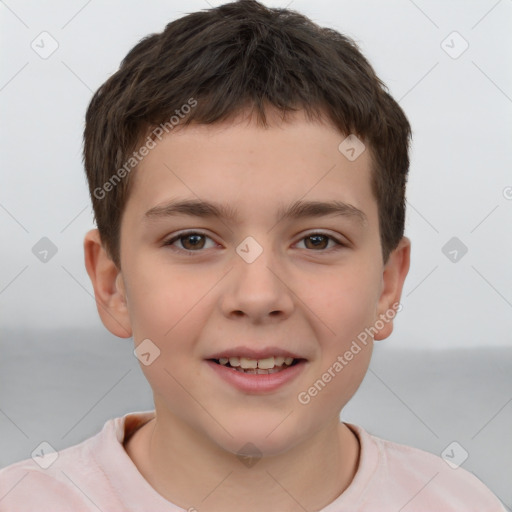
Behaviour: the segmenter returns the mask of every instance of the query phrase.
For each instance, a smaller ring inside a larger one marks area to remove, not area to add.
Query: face
[[[140,365],[153,390],[158,420],[181,425],[234,454],[249,441],[265,454],[278,454],[300,443],[337,421],[340,411],[360,385],[371,359],[372,338],[361,334],[386,313],[399,298],[408,260],[392,256],[387,267],[382,264],[377,204],[370,187],[370,152],[368,148],[353,162],[337,149],[345,137],[329,124],[309,121],[299,112],[288,122],[273,120],[270,128],[265,129],[250,120],[211,125],[193,125],[167,135],[138,166],[121,225],[121,272],[115,282],[126,301],[126,311],[113,313],[132,333],[136,347],[144,341],[146,364]],[[203,201],[218,206],[218,212],[207,207],[175,205],[185,201]],[[384,326],[377,338],[389,336],[393,321],[381,322]],[[336,211],[307,203],[337,203]],[[233,369],[242,357],[243,366],[262,368],[243,371]]]

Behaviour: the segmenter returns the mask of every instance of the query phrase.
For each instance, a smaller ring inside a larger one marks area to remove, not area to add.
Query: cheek
[[[129,311],[135,340],[153,336],[165,343],[181,331],[189,318],[194,316],[196,326],[201,325],[198,317],[208,301],[208,293],[219,278],[216,274],[207,274],[200,277],[192,275],[189,271],[180,271],[179,267],[150,265],[142,262],[134,268],[142,269],[132,273],[130,281]]]
[[[170,272],[151,272],[147,269],[131,280],[131,291],[133,299],[130,303],[130,312],[134,339],[136,348],[147,339],[151,340],[150,351],[154,350],[157,355],[151,363],[146,365],[142,358],[140,366],[156,397],[166,402],[165,407],[174,410],[190,410],[190,396],[186,390],[195,394],[193,382],[199,382],[199,371],[195,360],[196,342],[200,335],[201,326],[206,322],[208,308],[212,306],[209,300],[208,292],[216,281],[215,276],[205,279],[191,279],[190,275],[174,270]]]
[[[317,326],[317,338],[322,343],[324,354],[329,354],[333,351],[342,351],[367,327],[374,322],[379,294],[379,277],[377,273],[369,270],[369,266],[362,263],[358,266],[353,265],[335,269],[330,269],[316,276],[314,283],[308,280],[301,289],[296,289],[305,306],[303,310],[310,318],[310,325]]]
[[[201,331],[215,305],[212,289],[222,276],[221,273],[208,272],[203,275],[193,274],[190,270],[180,271],[178,267],[165,267],[143,264],[134,267],[142,270],[131,274],[129,307],[134,340],[136,346],[144,340],[148,339],[158,347],[154,350],[159,356],[149,365],[141,365],[142,369],[153,388],[170,389],[180,385],[172,379],[171,374],[181,383],[185,379],[194,378],[199,371],[196,363],[200,356],[198,342],[201,336]]]
[[[376,300],[374,291],[375,284],[366,283],[366,287],[361,286],[361,282],[348,277],[344,279],[330,280],[329,292],[310,297],[310,303],[315,305],[314,309],[321,321],[316,321],[319,330],[315,333],[319,346],[318,355],[308,379],[297,398],[299,405],[308,409],[311,417],[334,417],[344,407],[358,389],[366,374],[371,358],[373,345],[371,336],[364,330],[374,322]],[[328,288],[326,284],[324,291]]]
[[[318,362],[311,380],[308,384],[311,394],[305,390],[315,403],[321,407],[326,407],[332,412],[344,406],[359,386],[365,375],[370,361],[373,346],[371,337],[365,329],[373,325],[379,293],[378,273],[368,271],[368,265],[361,264],[361,269],[354,266],[321,276],[317,281],[315,287],[308,287],[305,303],[309,307],[304,309],[310,317],[310,325],[316,325],[315,335],[319,345]],[[314,314],[310,315],[309,308]]]

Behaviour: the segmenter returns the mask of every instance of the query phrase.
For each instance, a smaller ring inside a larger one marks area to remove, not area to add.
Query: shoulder
[[[459,466],[449,463],[441,457],[417,448],[389,441],[370,434],[360,427],[350,425],[360,439],[362,450],[361,462],[370,465],[367,484],[367,498],[371,500],[373,496],[386,496],[392,506],[400,504],[404,507],[404,512],[411,509],[416,511],[437,509],[446,512],[465,510],[478,510],[482,512],[505,512],[504,508],[498,499],[476,476]],[[457,454],[453,453],[455,459]]]
[[[52,451],[50,446],[42,447],[34,456],[10,465],[0,470],[0,512],[14,511],[25,512],[43,509],[55,511],[72,510],[76,512],[83,512],[97,509],[89,497],[89,489],[102,490],[108,483],[95,459],[94,450],[101,438],[101,432],[79,444],[58,451]]]
[[[56,452],[48,446],[41,445],[33,457],[20,461],[0,470],[0,512],[31,512],[42,510],[50,510],[54,512],[88,512],[102,510],[111,512],[126,511],[128,508],[123,497],[131,492],[131,497],[139,495],[137,491],[133,491],[132,486],[147,491],[148,484],[142,478],[124,450],[123,443],[124,439],[145,423],[154,417],[154,411],[131,412],[122,417],[107,420],[100,432],[80,443]]]
[[[54,511],[67,510],[74,510],[78,511],[87,510],[84,506],[84,497],[80,492],[80,488],[74,485],[69,473],[67,464],[56,464],[46,469],[39,467],[33,459],[26,459],[6,467],[0,470],[0,512],[16,510],[18,512],[33,511],[51,504]]]

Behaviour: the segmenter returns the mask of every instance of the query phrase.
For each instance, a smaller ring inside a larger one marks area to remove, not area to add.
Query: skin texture
[[[409,267],[410,241],[405,236],[385,266],[382,261],[376,200],[370,189],[370,147],[351,163],[337,148],[345,136],[327,122],[309,121],[300,110],[284,122],[276,115],[265,130],[248,115],[215,125],[192,125],[168,134],[144,159],[135,172],[132,191],[124,212],[121,229],[121,271],[116,267],[103,250],[97,229],[86,234],[84,245],[86,267],[93,284],[100,318],[113,335],[133,338],[136,346],[148,338],[160,349],[160,356],[142,369],[153,390],[157,418],[140,428],[124,446],[142,475],[163,497],[186,509],[210,511],[253,510],[279,511],[320,510],[347,489],[356,471],[360,452],[356,436],[339,420],[339,413],[363,381],[371,356],[371,341],[307,404],[299,403],[298,394],[307,390],[349,348],[358,335],[398,303]],[[258,348],[276,345],[308,360],[299,376],[274,392],[245,394],[221,380],[205,361],[215,353],[240,345]],[[143,214],[151,208],[177,198],[203,199],[228,205],[239,210],[235,221],[182,216],[146,221]],[[307,201],[341,200],[364,211],[367,221],[359,224],[354,218],[333,215],[317,218],[277,219],[277,209],[300,199]],[[264,249],[256,260],[249,264],[234,250],[249,235]],[[248,441],[257,447],[263,456],[252,468],[242,464],[236,454]],[[209,237],[196,240],[184,237],[167,246],[163,244],[182,230],[197,230]],[[343,248],[327,237],[316,245],[307,237],[319,232],[341,241]],[[392,319],[374,337],[378,340],[388,337],[393,327]]]

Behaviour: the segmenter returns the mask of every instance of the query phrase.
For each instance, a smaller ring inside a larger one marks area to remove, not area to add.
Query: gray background
[[[509,261],[512,247],[512,122],[512,1],[325,1],[286,0],[263,3],[296,9],[323,26],[330,26],[354,38],[411,120],[414,132],[405,234],[412,239],[412,262],[393,336],[377,345],[369,374],[342,417],[380,436],[438,453],[456,439],[470,455],[463,465],[486,483],[508,506],[512,508],[512,268]],[[118,66],[127,51],[143,36],[163,29],[166,23],[185,13],[209,7],[207,1],[45,1],[0,1],[0,147],[1,151],[0,226],[2,237],[0,280],[0,467],[26,457],[44,439],[60,450],[96,433],[107,419],[134,410],[151,409],[151,394],[132,353],[131,340],[116,339],[101,326],[83,262],[82,237],[94,225],[81,160],[81,140],[85,110],[92,94]],[[42,237],[49,238],[57,251],[45,264],[32,253]],[[53,42],[41,32],[47,31],[59,47],[45,60],[32,47],[45,38],[45,49]],[[454,248],[459,252],[455,262],[445,255]],[[462,243],[468,251],[461,257]]]

